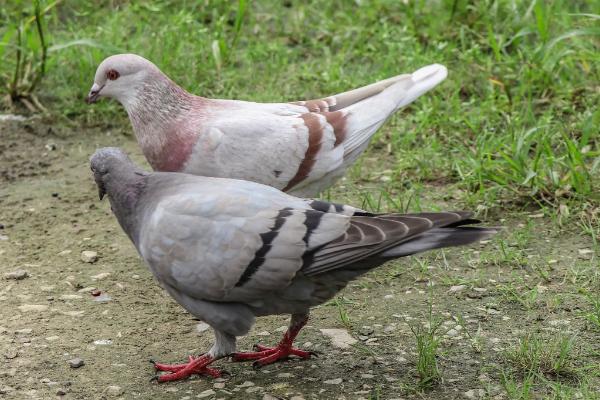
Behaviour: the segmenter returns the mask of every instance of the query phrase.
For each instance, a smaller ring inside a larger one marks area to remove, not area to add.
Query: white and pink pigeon
[[[301,197],[313,197],[331,186],[359,156],[365,149],[374,133],[395,111],[409,104],[444,80],[448,70],[440,64],[429,65],[409,74],[400,75],[363,87],[321,99],[286,103],[262,103],[234,100],[209,99],[191,94],[177,85],[151,62],[136,54],[120,54],[108,57],[98,66],[87,100],[90,104],[102,97],[114,98],[122,104],[128,113],[136,137],[147,160],[155,171],[181,172],[205,176],[241,179],[265,184]]]

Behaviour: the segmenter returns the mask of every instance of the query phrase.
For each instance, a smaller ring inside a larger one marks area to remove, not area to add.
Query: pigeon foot
[[[257,368],[274,363],[277,361],[285,359],[292,355],[298,356],[303,359],[307,359],[312,356],[316,356],[316,353],[291,347],[291,343],[288,345],[280,343],[277,347],[269,347],[258,344],[254,346],[257,351],[253,352],[245,352],[235,353],[231,356],[233,361],[241,361],[254,360],[253,367]]]
[[[208,355],[203,355],[196,358],[189,356],[189,361],[185,364],[164,364],[151,361],[157,371],[161,371],[170,372],[170,373],[160,375],[155,378],[159,383],[184,379],[194,374],[210,376],[214,378],[221,377],[224,372],[214,368],[210,368],[207,366],[216,360]]]

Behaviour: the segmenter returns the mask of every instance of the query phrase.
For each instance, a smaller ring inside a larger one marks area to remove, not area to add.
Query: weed
[[[519,341],[519,345],[506,352],[505,357],[515,370],[525,377],[539,375],[549,377],[553,379],[567,378],[571,379],[577,377],[577,370],[575,366],[574,343],[574,337],[565,336],[561,334],[556,337],[542,337],[538,334],[533,333],[523,336]]]
[[[418,385],[419,389],[424,390],[430,388],[436,384],[441,380],[441,376],[437,361],[437,354],[441,338],[436,334],[442,323],[441,318],[433,317],[432,303],[429,303],[428,316],[427,322],[425,327],[418,323],[407,323],[416,340],[417,348],[417,372],[419,377],[419,381]]]

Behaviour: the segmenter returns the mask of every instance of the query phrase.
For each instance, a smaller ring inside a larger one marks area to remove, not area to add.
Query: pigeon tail
[[[343,108],[348,115],[347,125],[348,137],[344,142],[345,154],[349,155],[357,150],[359,154],[371,137],[392,114],[402,107],[406,106],[443,81],[447,75],[447,69],[441,64],[432,64],[418,70],[411,74],[402,75],[373,85],[387,86],[377,94]],[[372,85],[355,91],[368,91],[373,90]],[[351,156],[349,160],[355,160]]]
[[[466,245],[472,243],[487,239],[497,233],[499,229],[484,227],[471,227],[462,226],[450,228],[438,228],[428,231],[416,238],[386,251],[380,255],[381,258],[388,259],[396,258],[415,254],[434,249]]]

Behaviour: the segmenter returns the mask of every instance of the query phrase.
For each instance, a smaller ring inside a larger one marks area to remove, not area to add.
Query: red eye
[[[116,70],[112,69],[108,71],[106,75],[109,80],[116,80],[118,77],[119,79],[119,74]]]

